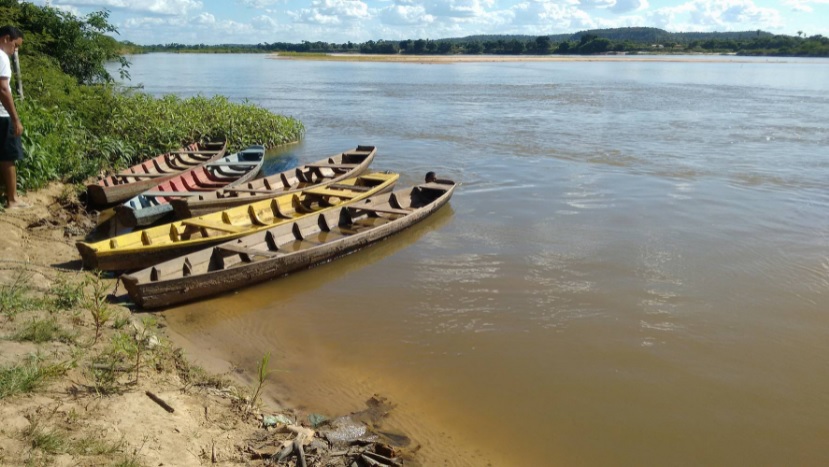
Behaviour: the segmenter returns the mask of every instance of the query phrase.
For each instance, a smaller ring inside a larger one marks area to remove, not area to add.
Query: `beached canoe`
[[[87,197],[89,204],[98,207],[102,207],[121,202],[134,196],[199,165],[219,159],[225,155],[227,144],[223,141],[218,142],[194,143],[175,151],[159,155],[152,159],[142,162],[111,176],[106,177],[93,184],[87,185]]]
[[[372,197],[357,202],[296,219],[261,232],[188,254],[124,276],[122,280],[131,299],[141,308],[159,308],[239,289],[244,286],[274,278],[343,256],[394,234],[424,219],[447,203],[454,192],[455,183],[442,180]]]
[[[200,193],[196,196],[174,199],[171,203],[178,219],[183,219],[202,215],[240,205],[298,191],[313,186],[333,183],[365,173],[376,156],[376,146],[358,146],[357,148],[285,171],[249,181],[231,188],[204,193]]]
[[[265,148],[259,145],[255,145],[238,152],[194,168],[163,182],[115,207],[118,222],[124,227],[148,226],[173,213],[173,207],[169,202],[176,197],[196,196],[200,193],[232,187],[254,178],[260,171],[264,160]]]
[[[109,271],[119,271],[140,269],[211,245],[258,232],[320,210],[331,208],[341,204],[355,201],[391,190],[398,179],[399,174],[374,173],[367,174],[323,187],[316,187],[193,218],[147,228],[93,243],[80,242],[76,244],[86,268]]]

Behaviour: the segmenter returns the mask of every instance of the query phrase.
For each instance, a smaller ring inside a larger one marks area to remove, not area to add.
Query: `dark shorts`
[[[0,117],[0,161],[17,161],[23,159],[23,151],[20,137],[14,136],[10,117]]]

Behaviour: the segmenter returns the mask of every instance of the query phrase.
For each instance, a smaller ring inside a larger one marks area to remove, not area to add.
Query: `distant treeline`
[[[762,31],[695,33],[673,33],[657,28],[617,28],[583,31],[573,34],[541,36],[511,35],[482,35],[436,40],[425,39],[394,41],[380,40],[361,43],[338,43],[316,42],[286,43],[280,42],[251,45],[235,44],[211,45],[195,45],[175,44],[141,46],[126,42],[122,43],[125,53],[161,52],[200,53],[266,53],[275,52],[443,55],[461,54],[470,55],[523,55],[571,54],[578,55],[637,53],[734,53],[740,55],[797,56],[829,56],[829,38],[819,35],[807,37],[800,33],[796,36],[776,35]]]

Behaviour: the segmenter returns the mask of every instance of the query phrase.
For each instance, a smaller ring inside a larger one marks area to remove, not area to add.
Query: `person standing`
[[[0,30],[0,102],[2,106],[0,110],[0,178],[5,185],[5,191],[7,202],[7,208],[25,208],[30,206],[17,199],[16,186],[17,182],[15,162],[24,158],[21,140],[23,127],[15,107],[10,83],[11,73],[10,57],[23,43],[23,34],[18,28],[11,26],[2,26]]]

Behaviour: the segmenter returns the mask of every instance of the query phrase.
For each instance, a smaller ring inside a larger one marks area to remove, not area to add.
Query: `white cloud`
[[[771,29],[779,29],[782,25],[782,19],[778,10],[767,8],[759,7],[751,0],[694,0],[675,7],[667,7],[658,9],[648,15],[648,22],[671,31],[687,31],[750,30],[758,28]]]
[[[192,21],[196,24],[203,25],[212,25],[216,23],[216,19],[212,14],[204,12],[195,17]]]
[[[272,30],[278,28],[278,22],[269,16],[265,15],[260,15],[252,18],[251,22],[254,27],[261,30]]]
[[[397,25],[423,25],[432,23],[436,20],[435,16],[427,13],[425,8],[421,5],[412,5],[407,2],[400,2],[385,8],[381,9],[379,13],[379,17],[384,24]]]
[[[617,0],[615,5],[610,9],[615,13],[627,13],[625,12],[644,10],[648,8],[649,4],[648,0]]]
[[[448,0],[444,1],[432,1],[426,2],[425,8],[429,13],[439,17],[472,18],[486,16],[488,13],[488,9],[494,5],[494,0]]]
[[[77,7],[88,7],[114,9],[120,9],[151,14],[162,15],[182,15],[202,8],[202,2],[198,0],[57,0],[52,3],[56,6],[65,5]]]
[[[303,9],[296,11],[288,12],[297,22],[314,24],[329,25],[338,25],[344,22],[349,22],[368,19],[371,17],[367,4],[360,0],[313,0],[311,4],[311,8]]]
[[[791,8],[792,10],[802,12],[813,12],[812,4],[829,4],[829,0],[784,0],[783,3]]]
[[[582,0],[577,3],[580,7],[589,9],[594,8],[602,9],[605,8],[609,8],[615,6],[617,2],[616,0]]]
[[[263,9],[276,3],[280,0],[236,0],[236,3],[252,8],[259,9]]]
[[[600,23],[584,11],[571,4],[563,5],[555,1],[532,1],[518,4],[513,9],[515,25],[525,29],[530,28],[532,33],[572,32],[587,29],[597,28]]]

